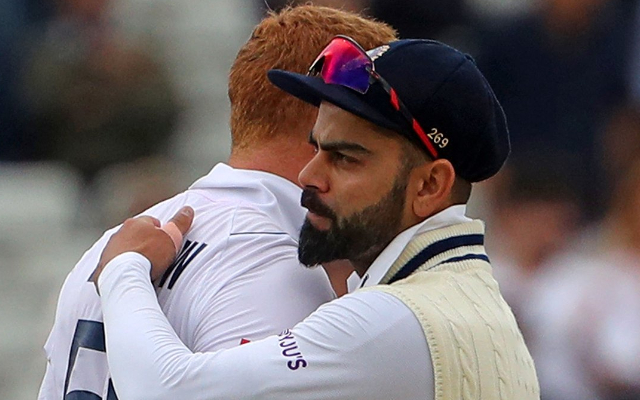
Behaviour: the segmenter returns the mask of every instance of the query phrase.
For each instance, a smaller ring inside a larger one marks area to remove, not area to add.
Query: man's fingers
[[[157,218],[149,216],[141,216],[135,219],[143,222],[152,224],[156,227],[160,227],[161,225],[161,223]]]
[[[183,238],[184,236],[191,226],[194,215],[194,210],[190,207],[186,206],[181,209],[171,220],[161,228],[164,232],[168,234],[174,243],[177,253],[182,245]]]
[[[183,235],[187,233],[190,228],[193,221],[194,215],[194,211],[190,206],[185,206],[178,211],[169,221],[168,223],[173,223],[178,228],[179,232]]]

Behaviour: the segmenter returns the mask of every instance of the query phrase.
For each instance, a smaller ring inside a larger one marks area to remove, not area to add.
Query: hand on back
[[[162,226],[158,219],[148,216],[143,216],[126,220],[120,228],[109,240],[102,253],[97,267],[91,279],[97,285],[99,275],[107,264],[118,255],[128,252],[135,252],[141,254],[150,261],[152,266],[151,275],[152,280],[159,278],[173,262],[182,244],[183,237],[191,226],[194,216],[194,211],[191,207],[185,206],[176,213],[168,223]]]

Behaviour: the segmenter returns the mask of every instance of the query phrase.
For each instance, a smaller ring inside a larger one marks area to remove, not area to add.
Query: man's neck
[[[261,143],[259,149],[258,146],[241,149],[233,149],[228,164],[234,168],[256,170],[271,173],[286,179],[299,186],[298,177],[299,173],[311,158],[313,154],[311,146],[307,143],[301,141],[298,143],[293,137],[290,141],[282,140],[276,140],[265,143]]]

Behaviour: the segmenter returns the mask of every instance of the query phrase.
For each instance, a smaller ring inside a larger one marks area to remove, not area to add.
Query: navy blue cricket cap
[[[445,44],[430,40],[408,39],[394,42],[367,52],[373,60],[376,72],[388,82],[427,134],[435,132],[441,134],[438,143],[432,142],[438,153],[438,158],[444,158],[451,162],[458,176],[470,182],[479,182],[496,174],[505,162],[510,150],[509,134],[505,115],[493,91],[471,57]],[[274,85],[294,96],[317,107],[322,101],[326,101],[379,126],[396,131],[426,150],[426,146],[421,141],[409,122],[391,104],[390,97],[379,82],[372,84],[364,95],[349,88],[334,84],[326,84],[321,77],[309,76],[281,70],[269,70],[268,77]]]

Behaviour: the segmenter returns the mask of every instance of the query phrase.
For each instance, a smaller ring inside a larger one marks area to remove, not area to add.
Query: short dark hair
[[[471,195],[472,187],[472,183],[456,175],[456,177],[452,188],[451,197],[453,204],[466,204],[469,200]]]

